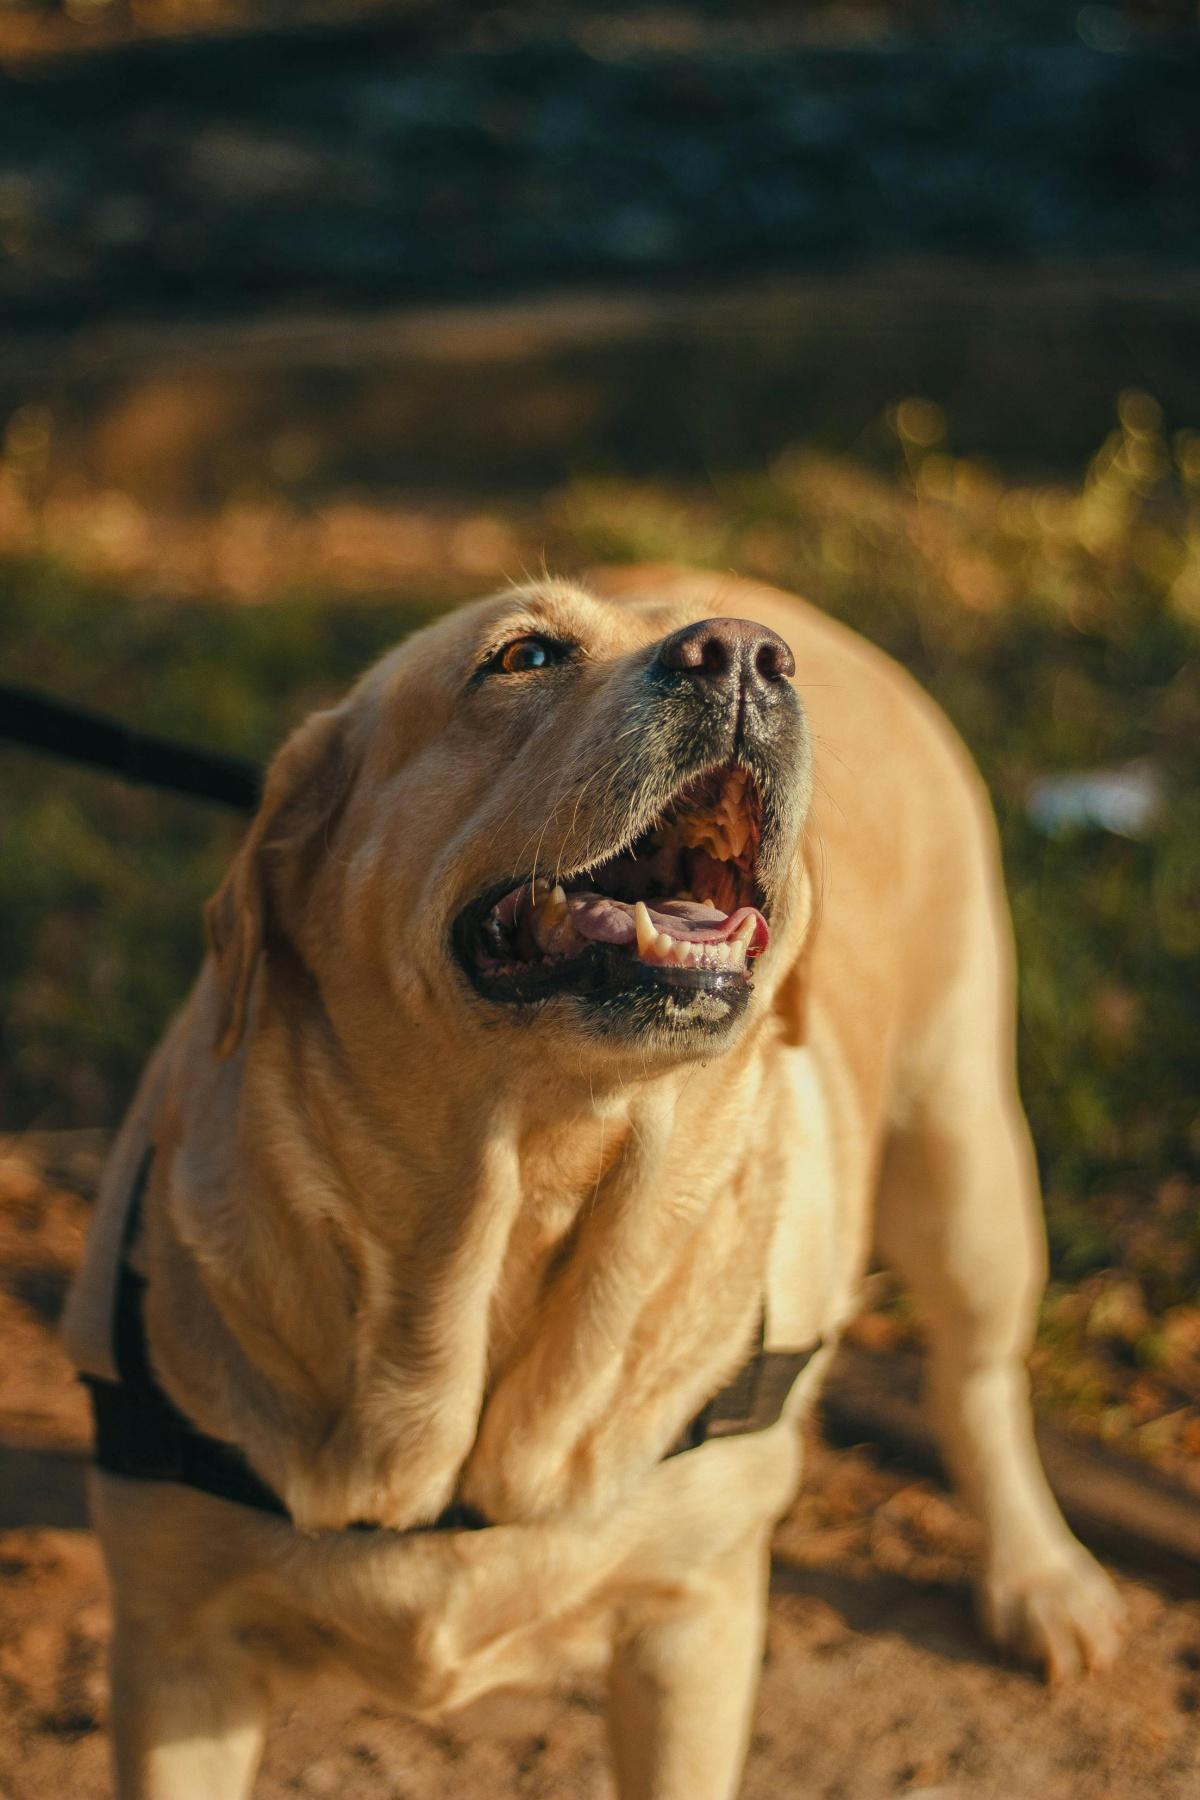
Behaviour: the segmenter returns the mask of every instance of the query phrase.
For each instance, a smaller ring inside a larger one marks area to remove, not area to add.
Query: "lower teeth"
[[[730,942],[702,944],[683,940],[673,940],[659,933],[651,944],[637,949],[637,960],[651,966],[669,966],[714,972],[739,971],[745,967],[745,946],[738,942]]]
[[[594,941],[604,944],[604,934],[590,932],[581,916],[578,929],[568,900],[589,902],[589,895],[568,896],[561,885],[538,882],[530,886],[526,898],[511,924],[505,925],[494,914],[483,928],[486,951],[492,960],[516,968],[528,961],[566,961],[580,954]],[[637,901],[632,908],[634,935],[624,946],[631,959],[645,966],[719,974],[744,972],[756,929],[756,919],[746,918],[735,933],[725,938],[676,936],[658,927],[667,921],[664,915],[653,916],[644,901]],[[710,919],[701,921],[710,930],[721,916],[721,908],[711,907]],[[684,897],[678,894],[661,904],[669,911],[678,908]]]

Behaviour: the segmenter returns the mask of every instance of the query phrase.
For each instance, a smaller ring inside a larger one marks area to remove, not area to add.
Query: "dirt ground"
[[[1031,1674],[998,1665],[974,1628],[966,1584],[978,1549],[971,1525],[936,1485],[878,1465],[867,1450],[835,1453],[814,1444],[805,1489],[777,1535],[767,1658],[744,1791],[745,1800],[871,1800],[917,1794],[935,1800],[1181,1800],[1200,1794],[1200,1605],[1124,1579],[1131,1627],[1127,1652],[1117,1669],[1051,1694]],[[0,1175],[0,1800],[98,1800],[109,1793],[104,1736],[106,1602],[98,1552],[82,1507],[82,1459],[87,1430],[84,1401],[54,1340],[53,1324],[81,1244],[87,1204],[9,1160]],[[256,1796],[336,1796],[343,1800],[494,1800],[505,1795],[597,1800],[608,1794],[601,1696],[592,1690],[490,1701],[486,1710],[437,1730],[406,1721],[359,1695],[329,1690],[276,1721]]]

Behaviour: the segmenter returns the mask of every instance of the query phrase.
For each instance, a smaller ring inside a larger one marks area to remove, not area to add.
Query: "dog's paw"
[[[1073,1543],[1067,1552],[1030,1570],[994,1567],[981,1583],[980,1604],[987,1631],[999,1647],[1024,1660],[1041,1665],[1052,1686],[1086,1670],[1107,1668],[1115,1658],[1123,1636],[1124,1604],[1107,1574],[1081,1546]]]

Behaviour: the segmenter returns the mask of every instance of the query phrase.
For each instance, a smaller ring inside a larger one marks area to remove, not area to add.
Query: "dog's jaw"
[[[649,1040],[656,1036],[679,1050],[685,1039],[709,1043],[741,1017],[751,996],[755,966],[769,945],[772,895],[763,884],[762,866],[781,828],[776,814],[762,803],[763,777],[744,764],[727,764],[688,775],[640,829],[628,830],[616,849],[553,881],[531,874],[515,886],[503,884],[469,903],[455,918],[451,937],[455,959],[477,997],[494,1006],[544,1009],[554,999],[573,1001],[576,1020],[591,1035]]]

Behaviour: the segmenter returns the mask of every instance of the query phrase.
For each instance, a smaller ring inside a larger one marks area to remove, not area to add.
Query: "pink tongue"
[[[700,903],[672,900],[647,908],[657,931],[675,940],[697,943],[720,943],[728,941],[750,916],[756,920],[755,932],[747,948],[747,956],[760,955],[769,942],[766,919],[753,907],[742,907],[728,915]],[[572,922],[579,934],[591,940],[617,945],[632,944],[636,936],[633,905],[598,894],[579,893],[566,896]]]

